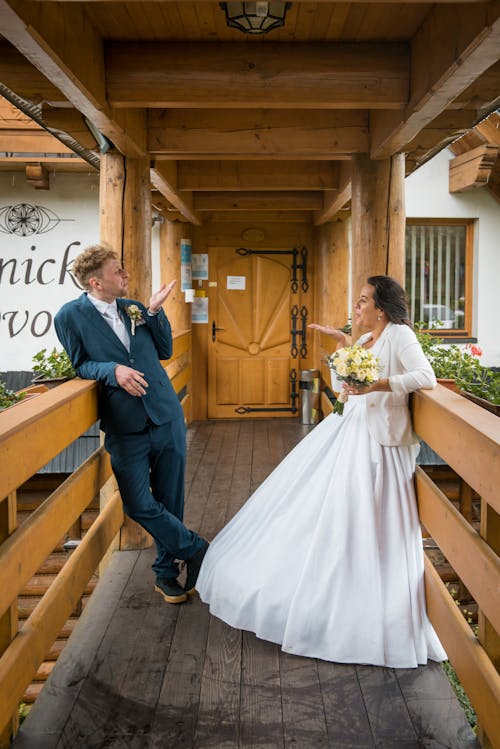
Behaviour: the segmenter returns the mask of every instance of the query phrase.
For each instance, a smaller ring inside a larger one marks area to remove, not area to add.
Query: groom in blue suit
[[[80,297],[65,304],[55,317],[56,332],[80,378],[99,380],[101,426],[126,513],[148,531],[156,542],[157,556],[153,566],[156,577],[155,589],[170,603],[182,603],[193,590],[208,543],[183,525],[185,454],[186,456],[184,415],[176,394],[159,360],[171,358],[172,338],[170,324],[162,308],[176,281],[162,287],[150,297],[148,309],[140,302],[124,298],[128,289],[128,274],[113,251],[98,244],[86,249],[74,261],[72,271],[85,291]],[[187,576],[184,589],[178,582],[178,559],[187,561]]]

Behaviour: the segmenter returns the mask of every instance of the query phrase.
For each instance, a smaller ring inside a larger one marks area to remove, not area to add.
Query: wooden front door
[[[209,289],[208,418],[229,418],[283,416],[291,417],[290,371],[297,368],[297,360],[291,357],[290,339],[291,279],[291,255],[237,255],[235,249],[218,249],[210,256],[216,267],[216,286]]]

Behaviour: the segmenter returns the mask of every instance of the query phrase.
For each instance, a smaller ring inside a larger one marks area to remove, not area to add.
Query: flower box
[[[498,416],[500,416],[500,405],[491,402],[485,399],[475,395],[466,391],[460,391],[463,396],[478,405],[493,413]]]

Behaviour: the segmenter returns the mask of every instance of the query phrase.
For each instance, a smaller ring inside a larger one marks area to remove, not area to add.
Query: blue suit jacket
[[[144,305],[137,301],[126,299],[117,299],[117,304],[130,336],[130,353],[125,347],[103,317],[84,293],[80,297],[65,304],[56,315],[54,322],[58,337],[67,352],[78,375],[85,379],[93,379],[101,382],[100,397],[101,429],[108,433],[122,434],[138,432],[145,428],[148,418],[156,424],[161,424],[183,417],[183,412],[169,378],[160,363],[160,359],[169,359],[172,353],[172,338],[170,324],[162,309],[156,316],[149,316]],[[114,370],[119,363],[143,372],[148,385],[146,394],[141,397],[133,397],[117,384]],[[136,325],[135,336],[131,335],[131,322],[125,310],[132,303],[137,305],[142,313],[144,324]]]

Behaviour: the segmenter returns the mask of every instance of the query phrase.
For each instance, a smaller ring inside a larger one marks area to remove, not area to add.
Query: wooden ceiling
[[[367,154],[378,160],[405,151],[408,173],[500,106],[500,0],[461,2],[293,2],[284,28],[256,38],[228,28],[219,3],[211,0],[142,2],[22,0],[0,0],[0,81],[6,90],[39,107],[41,125],[53,133],[67,133],[87,148],[98,148],[84,121],[85,116],[127,157],[151,157],[151,184],[183,218],[199,224],[208,216],[249,211],[279,211],[285,216],[308,215],[317,225],[331,219],[350,197],[350,161],[355,154]],[[22,149],[23,129],[7,128],[0,130],[0,166],[5,168]]]

